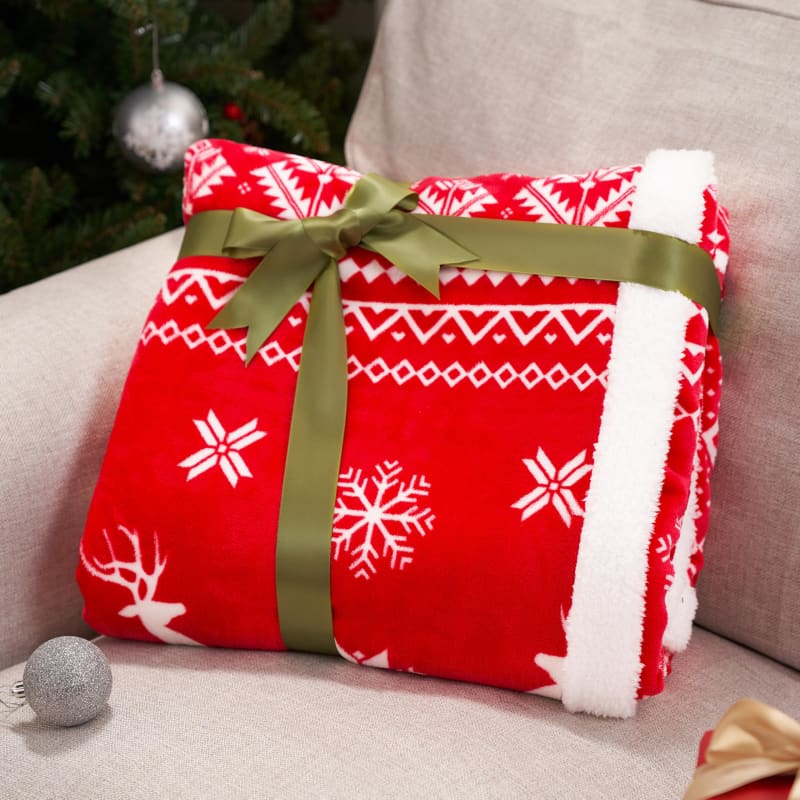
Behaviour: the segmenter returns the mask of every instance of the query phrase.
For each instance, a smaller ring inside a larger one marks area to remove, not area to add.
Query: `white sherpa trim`
[[[641,668],[640,659],[649,544],[658,509],[680,378],[686,326],[696,307],[685,296],[636,284],[620,284],[605,400],[576,566],[572,604],[566,624],[567,650],[562,673],[563,703],[570,711],[584,711],[603,716],[626,717],[634,715]],[[629,227],[673,235],[695,244],[699,239],[704,208],[703,191],[713,180],[712,155],[703,151],[660,151],[651,153],[638,177]]]
[[[664,646],[672,652],[682,652],[688,645],[692,631],[692,626],[697,608],[696,592],[690,581],[689,572],[690,562],[697,535],[696,520],[698,512],[697,481],[699,466],[699,454],[696,455],[690,490],[689,502],[683,518],[673,561],[674,576],[673,581],[667,592],[666,599],[668,622],[664,637]]]

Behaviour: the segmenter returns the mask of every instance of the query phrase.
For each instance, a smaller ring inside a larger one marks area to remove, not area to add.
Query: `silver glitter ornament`
[[[209,125],[205,109],[196,95],[188,89],[178,84],[164,81],[159,70],[155,70],[151,82],[136,89],[125,98],[117,111],[113,125],[113,133],[124,155],[137,166],[148,171],[162,173],[174,171],[181,168],[186,149],[196,141],[208,135]]]
[[[110,666],[105,656],[97,646],[86,640],[75,636],[61,636],[47,641],[35,650],[28,660],[23,673],[22,687],[16,690],[24,693],[24,698],[40,720],[47,723],[68,727],[82,724],[96,717],[105,706],[111,693],[112,677]]]

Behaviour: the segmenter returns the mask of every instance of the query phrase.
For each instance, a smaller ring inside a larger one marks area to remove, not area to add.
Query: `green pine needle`
[[[113,114],[124,97],[149,79],[152,66],[150,24],[155,21],[159,29],[161,66],[167,80],[184,85],[197,94],[208,111],[211,135],[340,160],[346,126],[356,99],[369,47],[355,45],[344,36],[332,33],[313,16],[319,0],[267,0],[234,4],[223,0],[8,0],[0,3],[0,128],[3,144],[0,154],[0,293],[180,225],[181,174],[157,175],[142,172],[125,160],[112,134]],[[231,102],[242,108],[242,119],[228,120],[224,111]]]
[[[213,53],[217,56],[233,54],[255,61],[264,58],[276,44],[284,38],[291,24],[293,7],[292,0],[268,0],[258,3],[250,18],[228,35],[226,40],[215,47]]]
[[[137,23],[144,23],[150,21],[150,12],[148,0],[96,0],[97,4],[103,6],[112,12],[116,16]]]
[[[5,97],[15,83],[21,71],[21,64],[19,59],[14,57],[0,58],[0,98]]]
[[[24,234],[30,238],[41,235],[53,209],[53,191],[45,174],[39,167],[34,166],[22,175],[18,185],[19,205],[17,220]]]
[[[329,134],[325,120],[317,109],[296,91],[280,81],[266,78],[257,78],[249,83],[240,94],[245,108],[251,116],[261,116],[265,110],[268,114],[262,117],[263,122],[267,122],[285,135],[294,147],[312,151],[319,154],[326,154],[330,148]]]
[[[6,206],[0,202],[0,293],[7,291],[38,277],[32,273],[30,256],[26,239],[20,225],[15,218],[11,216]]]

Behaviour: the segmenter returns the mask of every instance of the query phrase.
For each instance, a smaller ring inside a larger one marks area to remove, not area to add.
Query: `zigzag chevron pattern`
[[[424,304],[388,303],[344,300],[344,315],[351,329],[356,325],[373,341],[383,335],[390,335],[398,342],[408,334],[424,345],[439,335],[447,343],[451,343],[458,333],[474,345],[490,335],[498,345],[509,335],[525,346],[542,334],[550,344],[559,336],[552,328],[557,327],[575,346],[594,333],[605,343],[611,335],[609,330],[599,330],[604,323],[613,323],[615,307],[609,304],[542,304],[533,306],[515,305],[478,305],[440,306]],[[192,306],[201,294],[213,310],[218,311],[245,280],[241,276],[205,269],[179,269],[170,273],[162,288],[161,297],[166,306],[171,306],[181,299]],[[307,312],[309,299],[307,294],[300,301]],[[295,316],[289,316],[292,325],[300,324],[301,320]]]
[[[550,344],[558,335],[551,330],[554,324],[564,333],[572,344],[579,345],[605,322],[613,322],[615,306],[606,304],[569,304],[524,306],[504,305],[478,305],[438,306],[431,304],[397,304],[356,301],[344,301],[345,319],[357,323],[371,341],[388,332],[398,341],[409,331],[422,345],[428,342],[435,336],[441,335],[448,344],[455,338],[455,328],[471,344],[476,344],[491,334],[496,343],[500,344],[509,334],[521,344],[525,346],[547,330],[546,339]],[[600,334],[605,342],[611,333],[605,332]]]
[[[607,387],[607,372],[596,373],[587,363],[572,372],[559,362],[545,371],[533,361],[520,370],[506,362],[497,369],[492,369],[482,362],[467,369],[456,360],[443,368],[431,360],[417,369],[405,358],[392,367],[381,357],[364,364],[355,355],[348,358],[348,378],[363,376],[375,384],[390,378],[400,386],[414,379],[427,387],[441,380],[452,388],[465,381],[478,388],[493,380],[502,390],[518,381],[529,389],[544,383],[555,391],[570,382],[581,392],[596,382]],[[182,330],[175,320],[170,320],[160,326],[149,320],[139,340],[145,346],[157,340],[166,345],[181,342],[191,350],[207,345],[217,356],[233,348],[244,361],[245,342],[243,337],[237,336],[235,340],[226,329],[208,333],[197,322]],[[299,370],[301,347],[286,352],[279,343],[272,339],[258,351],[258,356],[270,366],[284,360],[295,373]]]

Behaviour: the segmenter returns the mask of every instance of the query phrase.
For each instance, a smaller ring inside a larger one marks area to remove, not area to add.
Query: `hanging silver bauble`
[[[150,83],[137,88],[122,101],[114,120],[113,132],[125,156],[139,167],[152,172],[166,173],[180,169],[186,149],[196,141],[208,135],[208,119],[205,109],[197,96],[188,89],[178,84],[163,81],[160,71],[156,70]]]

